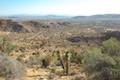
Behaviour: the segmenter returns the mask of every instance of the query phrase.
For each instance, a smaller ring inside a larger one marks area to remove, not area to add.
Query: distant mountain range
[[[85,16],[76,16],[71,18],[74,19],[87,19],[85,20],[94,19],[104,19],[102,20],[109,19],[120,19],[120,14],[99,14],[101,15],[97,15]]]
[[[22,14],[18,14],[20,15],[15,15],[5,16],[1,16],[0,18],[7,19],[20,20],[37,20],[42,19],[40,20],[45,19],[61,19],[72,18],[68,16],[56,15],[30,15]]]
[[[99,20],[103,19],[104,20],[109,19],[107,20],[112,19],[120,19],[120,14],[101,14],[97,15],[85,16],[68,16],[54,15],[33,15],[19,14],[21,15],[17,15],[5,16],[0,17],[3,18],[9,19],[20,20],[29,20],[42,19],[71,19],[75,20],[73,19],[82,20],[92,20],[101,19]]]

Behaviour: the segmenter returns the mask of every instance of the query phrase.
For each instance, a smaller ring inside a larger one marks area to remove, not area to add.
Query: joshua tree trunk
[[[65,74],[68,75],[69,73],[69,55],[68,54],[70,53],[66,52],[65,53]]]
[[[65,69],[63,60],[60,55],[60,52],[58,51],[57,50],[57,54],[60,61],[61,67],[62,65],[63,71]]]

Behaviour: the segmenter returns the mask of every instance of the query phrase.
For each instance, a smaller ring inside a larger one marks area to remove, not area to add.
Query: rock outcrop
[[[17,22],[15,22],[11,20],[5,20],[1,19],[0,22],[0,31],[13,32],[28,32],[28,30],[26,29],[21,25]]]

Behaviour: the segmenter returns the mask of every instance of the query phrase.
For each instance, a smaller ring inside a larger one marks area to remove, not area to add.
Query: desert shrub
[[[24,72],[24,68],[21,63],[16,60],[14,60],[4,55],[1,55],[0,53],[0,76],[7,78],[5,79],[8,80],[12,80],[16,78],[18,78],[18,79],[22,76]]]
[[[120,70],[116,69],[109,68],[105,68],[99,72],[97,72],[93,75],[92,76],[90,79],[91,80],[120,80]]]
[[[26,66],[33,67],[34,65],[38,65],[41,66],[42,62],[41,64],[41,59],[37,58],[33,56],[31,56],[27,62],[28,65]]]
[[[115,56],[113,57],[117,64],[118,65],[114,67],[120,69],[120,57],[119,56]]]
[[[120,54],[120,42],[115,38],[110,38],[109,40],[103,41],[102,46],[102,48],[101,49],[103,54],[108,54],[109,55],[116,61],[117,65],[117,66],[114,67],[120,67],[120,56],[119,58]]]
[[[37,58],[41,59],[42,67],[46,68],[51,64],[53,59],[52,54],[48,54],[50,53],[46,54],[42,54]]]
[[[106,54],[106,53],[111,55],[114,56],[112,55],[116,56],[120,56],[120,43],[117,39],[113,38],[111,38],[105,41],[103,41],[102,46],[102,52]]]
[[[107,54],[103,54],[101,50],[102,49],[96,48],[92,48],[94,49],[87,50],[84,54],[83,62],[83,66],[85,70],[88,74],[89,80],[119,80],[120,78],[119,79],[120,71],[119,73],[120,69],[118,66],[119,59],[116,60],[115,59],[115,58]],[[116,61],[118,60],[118,62]]]
[[[5,37],[1,37],[0,40],[0,48],[1,52],[8,53],[9,53],[15,49],[16,47],[17,46],[13,44],[9,41],[10,40]]]
[[[83,67],[86,73],[88,74],[89,80],[120,80],[120,56],[119,58],[120,54],[120,43],[117,39],[113,38],[111,38],[105,41],[103,41],[101,48],[93,48],[89,50],[87,50],[84,52],[82,61],[83,63]]]
[[[116,64],[115,60],[111,57],[107,55],[101,53],[101,50],[97,48],[92,49],[85,52],[87,53],[84,53],[84,55],[83,62],[84,66],[89,73],[93,72],[93,73],[97,71],[101,71],[102,69],[106,67],[110,67],[116,65]]]
[[[28,64],[32,66],[36,65],[40,66],[44,68],[47,68],[51,63],[53,59],[52,54],[39,53],[35,54],[37,53],[33,53],[33,56],[31,56],[28,62]]]

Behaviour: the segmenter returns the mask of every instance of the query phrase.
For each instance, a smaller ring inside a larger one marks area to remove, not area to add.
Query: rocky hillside
[[[43,21],[45,20],[40,20],[28,21],[30,20],[26,21],[17,21],[2,19],[0,19],[0,31],[13,32],[36,32],[40,31],[40,29],[57,28],[55,29],[62,28],[63,28],[67,26],[70,26],[70,23],[68,22],[63,21],[51,20],[50,21],[48,20]]]
[[[4,31],[13,32],[28,32],[28,30],[23,27],[23,26],[18,23],[11,20],[5,20],[1,19],[0,22],[0,31]]]
[[[94,30],[95,28],[95,31],[100,32],[102,32],[107,29],[108,30],[113,31],[117,31],[119,30],[120,32],[120,20],[101,20],[103,21],[99,20],[94,21],[90,20],[90,21],[85,20],[81,20],[75,19],[77,21],[63,20],[35,20],[21,21],[17,21],[6,19],[0,19],[0,31],[13,32],[38,32],[44,29],[44,30],[53,29],[51,30],[55,29],[59,30],[62,29],[64,30],[68,28],[80,28],[83,32],[84,28],[88,28],[88,30]]]

